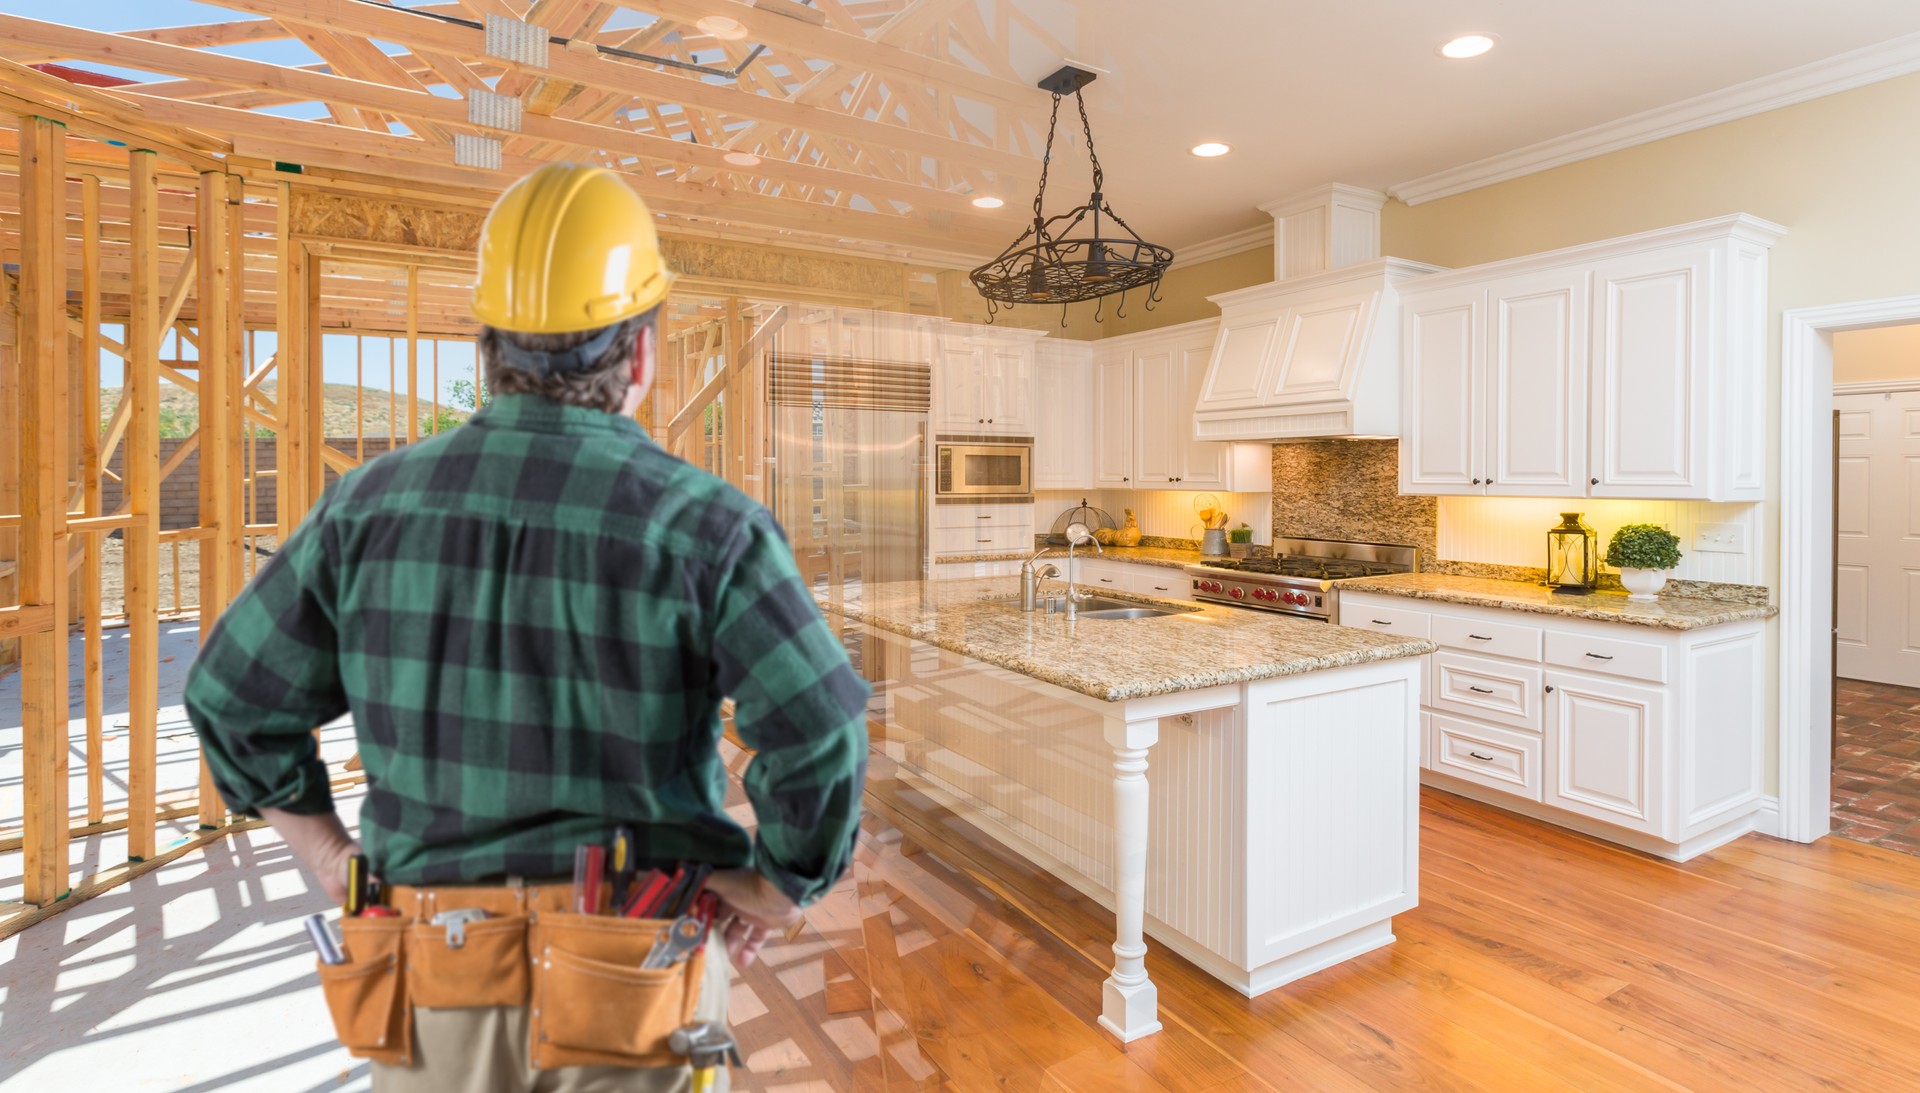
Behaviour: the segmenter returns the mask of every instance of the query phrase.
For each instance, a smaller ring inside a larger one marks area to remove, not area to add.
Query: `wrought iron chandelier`
[[[1052,112],[1039,185],[1033,204],[1033,224],[993,260],[971,271],[969,278],[988,302],[989,324],[1000,309],[1018,304],[1060,304],[1065,326],[1065,305],[1121,293],[1118,314],[1124,316],[1125,293],[1144,287],[1148,289],[1147,309],[1157,302],[1160,279],[1173,260],[1172,249],[1142,240],[1108,205],[1103,194],[1104,174],[1096,153],[1081,89],[1096,77],[1090,72],[1067,65],[1040,82],[1039,87],[1052,93]],[[1076,99],[1092,169],[1092,193],[1086,203],[1048,219],[1042,209],[1061,99],[1069,93]],[[1102,216],[1120,231],[1102,235]]]

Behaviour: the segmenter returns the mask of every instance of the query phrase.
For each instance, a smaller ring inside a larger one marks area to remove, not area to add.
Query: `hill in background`
[[[354,437],[357,410],[366,437],[384,436],[393,435],[404,438],[407,431],[407,398],[401,393],[390,398],[387,391],[365,389],[363,401],[360,388],[343,384],[324,385],[325,403],[323,418],[327,437]],[[198,427],[198,396],[180,387],[162,381],[160,388],[161,437],[185,437]],[[121,397],[121,388],[103,388],[100,393],[99,416],[102,422],[109,420]],[[470,412],[441,404],[442,428],[467,420]],[[417,417],[424,432],[434,409],[431,399],[419,399]],[[277,398],[274,382],[262,382],[261,390],[271,401]]]

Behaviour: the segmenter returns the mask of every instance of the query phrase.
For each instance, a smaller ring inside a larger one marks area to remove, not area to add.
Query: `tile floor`
[[[1833,770],[1833,834],[1920,856],[1920,689],[1844,679],[1837,681],[1835,729],[1838,741]]]

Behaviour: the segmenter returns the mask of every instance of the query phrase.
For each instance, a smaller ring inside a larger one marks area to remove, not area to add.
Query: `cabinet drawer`
[[[1340,604],[1339,625],[1376,631],[1410,638],[1425,639],[1430,638],[1432,617],[1427,612],[1379,606],[1372,603],[1350,603],[1344,597]]]
[[[1545,659],[1550,664],[1603,674],[1654,682],[1666,682],[1666,650],[1663,646],[1642,642],[1554,631],[1548,631],[1545,642]]]
[[[1542,630],[1538,627],[1441,614],[1432,617],[1431,638],[1440,645],[1462,650],[1537,662],[1541,658]]]
[[[1539,802],[1542,798],[1541,765],[1542,740],[1538,737],[1434,714],[1430,723],[1432,770]]]
[[[1133,591],[1132,579],[1134,567],[1126,563],[1104,562],[1086,558],[1075,558],[1076,568],[1075,579],[1079,585],[1092,588],[1096,587],[1127,591]]]
[[[1541,669],[1443,650],[1432,654],[1432,667],[1435,677],[1433,705],[1438,710],[1466,715],[1537,733],[1541,728]]]
[[[1186,600],[1192,598],[1192,578],[1179,569],[1157,566],[1135,565],[1130,567],[1125,579],[1128,589],[1140,595],[1157,598]]]
[[[933,533],[935,555],[1000,553],[1032,549],[1032,535],[1030,526],[996,526],[983,523],[982,527],[936,528]]]
[[[962,504],[958,505],[934,505],[933,528],[966,528],[985,525],[998,526],[1023,526],[1031,528],[1034,519],[1031,506],[1020,504]]]

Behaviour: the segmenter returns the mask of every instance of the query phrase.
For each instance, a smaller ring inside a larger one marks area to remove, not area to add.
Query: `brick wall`
[[[199,451],[196,447],[160,485],[161,530],[168,530],[199,526]],[[277,521],[277,478],[268,475],[257,478],[251,489],[257,507],[243,513],[250,523],[269,524]],[[276,466],[276,443],[264,438],[255,443],[255,471],[272,471]],[[122,503],[121,483],[106,478],[102,487],[103,511],[111,513]],[[365,457],[371,459],[389,450],[390,442],[386,437],[367,437],[364,443]],[[183,438],[163,438],[160,442],[160,456],[163,467],[185,442]],[[329,439],[330,446],[351,455],[356,449],[355,438],[349,437]],[[123,464],[125,449],[123,444],[116,452],[108,467],[116,475],[124,475]],[[338,476],[329,468],[324,475],[330,485]],[[243,464],[238,473],[245,474],[249,469]]]

